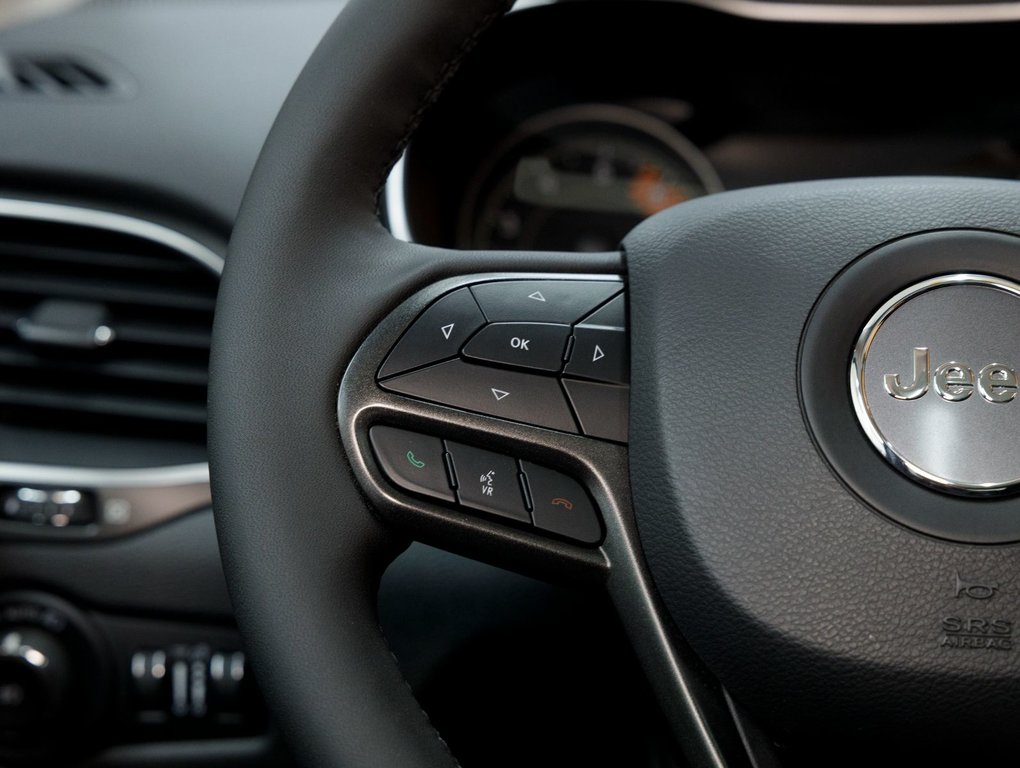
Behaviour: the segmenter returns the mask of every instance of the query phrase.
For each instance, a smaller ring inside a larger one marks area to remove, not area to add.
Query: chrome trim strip
[[[728,761],[723,755],[719,739],[706,714],[704,704],[698,690],[697,677],[690,662],[671,640],[664,609],[659,606],[650,573],[637,553],[642,551],[638,535],[632,523],[621,521],[619,516],[606,514],[606,526],[615,529],[608,532],[603,547],[609,555],[616,577],[609,580],[608,591],[634,646],[643,648],[659,668],[653,673],[661,677],[659,685],[669,690],[669,695],[677,697],[686,714],[687,722],[698,742],[697,751],[706,768],[727,768]],[[647,668],[649,678],[653,672]]]
[[[958,481],[949,481],[927,471],[901,456],[886,438],[875,422],[868,401],[864,380],[868,354],[882,325],[896,310],[908,301],[923,293],[945,286],[974,285],[994,288],[1020,298],[1020,285],[1012,281],[989,275],[966,273],[958,273],[924,280],[897,293],[875,311],[862,329],[854,349],[849,370],[849,382],[852,403],[860,426],[877,451],[892,465],[908,476],[930,487],[958,494],[983,495],[1001,493],[1020,484],[1020,476],[1004,483],[969,483]]]
[[[744,18],[762,21],[799,23],[904,25],[913,24],[963,24],[999,22],[1020,20],[1020,3],[1013,2],[943,5],[889,5],[827,4],[776,2],[769,0],[673,0]]]
[[[0,484],[44,485],[54,487],[85,488],[160,488],[209,483],[209,468],[207,463],[139,468],[109,468],[78,467],[9,462],[0,462]]]
[[[4,198],[0,198],[0,217],[9,217],[76,225],[112,231],[149,240],[176,250],[209,269],[217,275],[223,274],[224,258],[201,243],[177,231],[156,223],[126,215],[99,210],[68,205]]]
[[[396,239],[408,242],[414,242],[408,215],[405,184],[406,178],[406,149],[392,168],[384,189],[384,198],[386,218],[391,233]]]
[[[211,505],[208,463],[135,468],[104,468],[49,465],[0,461],[0,483],[8,485],[38,485],[95,492],[101,519],[94,525],[60,528],[38,527],[22,522],[0,520],[0,537],[63,539],[102,538],[132,533]],[[223,271],[224,257],[191,237],[163,225],[124,214],[64,204],[5,198],[0,198],[0,218],[16,218],[102,229],[148,240],[177,251],[219,276]]]
[[[748,19],[775,22],[836,24],[883,24],[894,25],[917,24],[959,24],[1004,22],[1020,20],[1020,2],[987,2],[968,4],[932,4],[904,5],[774,2],[770,0],[664,0],[668,2],[678,2]],[[518,11],[556,3],[556,0],[518,0],[511,11]]]

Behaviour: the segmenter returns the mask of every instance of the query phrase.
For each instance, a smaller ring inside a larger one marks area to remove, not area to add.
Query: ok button
[[[463,355],[468,358],[532,369],[556,372],[562,367],[565,350],[570,331],[570,325],[539,323],[507,323],[491,323],[476,334],[463,349]]]

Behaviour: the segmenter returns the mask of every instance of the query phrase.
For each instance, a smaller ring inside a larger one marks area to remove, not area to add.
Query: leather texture
[[[632,339],[631,475],[642,543],[659,591],[681,631],[734,697],[781,734],[812,738],[834,731],[851,732],[856,747],[882,736],[934,746],[968,746],[1018,739],[1020,663],[1015,650],[942,648],[943,619],[1020,622],[1020,547],[960,545],[910,531],[873,511],[843,485],[811,439],[798,392],[799,347],[812,307],[839,271],[876,246],[911,233],[953,228],[1020,232],[1020,184],[981,180],[898,179],[808,183],[728,193],[681,205],[641,224],[626,240]],[[1000,587],[993,599],[981,601],[953,594],[955,575]],[[861,326],[875,307],[861,307]],[[844,439],[866,440],[859,430]]]
[[[214,332],[210,393],[210,450],[217,529],[231,597],[260,683],[290,746],[307,766],[449,766],[455,762],[410,693],[378,629],[376,595],[380,572],[404,544],[368,512],[343,456],[336,424],[336,397],[344,366],[380,315],[424,282],[464,268],[463,262],[391,240],[375,213],[378,191],[414,125],[480,33],[504,10],[504,0],[352,0],[322,41],[293,88],[267,140],[242,205],[221,286]]]

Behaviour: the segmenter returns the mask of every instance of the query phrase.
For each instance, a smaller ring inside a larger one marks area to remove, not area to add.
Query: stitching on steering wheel
[[[503,0],[498,6],[480,19],[473,33],[465,39],[454,53],[440,68],[437,80],[424,96],[421,102],[407,121],[399,139],[382,167],[372,192],[376,200],[376,213],[380,213],[379,206],[380,196],[392,168],[407,145],[411,136],[419,124],[424,114],[434,103],[458,69],[464,58],[475,46],[479,38],[494,22],[508,11],[516,0]]]

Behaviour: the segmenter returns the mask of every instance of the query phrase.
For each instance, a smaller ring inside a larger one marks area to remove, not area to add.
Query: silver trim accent
[[[39,527],[23,522],[0,520],[0,538],[92,539],[123,535],[147,528],[211,505],[208,463],[117,469],[47,465],[0,461],[0,483],[7,485],[35,485],[91,491],[96,494],[100,519],[95,525],[59,528]],[[148,240],[175,250],[220,276],[224,266],[224,257],[198,241],[169,227],[128,215],[64,204],[5,198],[0,198],[0,218],[15,218],[74,225],[117,232]]]
[[[770,0],[664,0],[700,7],[738,17],[760,21],[835,24],[886,24],[890,25],[984,23],[1020,20],[1020,3],[1015,2],[960,4],[890,5],[777,2]],[[511,12],[557,4],[556,0],[518,0]]]
[[[394,238],[407,242],[414,242],[407,210],[405,185],[406,181],[406,148],[391,171],[384,189],[384,198],[386,218],[391,233]]]
[[[99,487],[129,489],[176,487],[199,484],[209,484],[209,469],[206,463],[145,468],[110,468],[75,467],[9,462],[0,462],[0,484],[11,485],[41,486],[76,488],[80,487],[93,488]]]
[[[894,5],[826,4],[775,2],[768,0],[673,0],[744,18],[763,21],[805,23],[844,24],[886,24],[890,25],[984,23],[1020,20],[1020,3],[1011,2],[962,5]]]
[[[849,372],[849,379],[851,398],[858,421],[871,443],[888,462],[908,476],[930,487],[958,494],[983,495],[1001,493],[1020,483],[1020,476],[1005,483],[971,483],[948,481],[925,470],[901,456],[886,439],[874,420],[865,390],[864,379],[867,356],[882,325],[903,304],[921,294],[941,287],[961,285],[973,285],[996,288],[1020,299],[1020,287],[1017,283],[994,276],[969,273],[958,273],[929,279],[915,284],[901,291],[881,305],[864,326],[853,351]]]
[[[0,217],[9,217],[76,225],[113,231],[134,236],[161,244],[180,252],[209,269],[218,276],[222,274],[225,258],[201,243],[177,231],[156,223],[122,214],[68,205],[4,198],[0,198]]]

